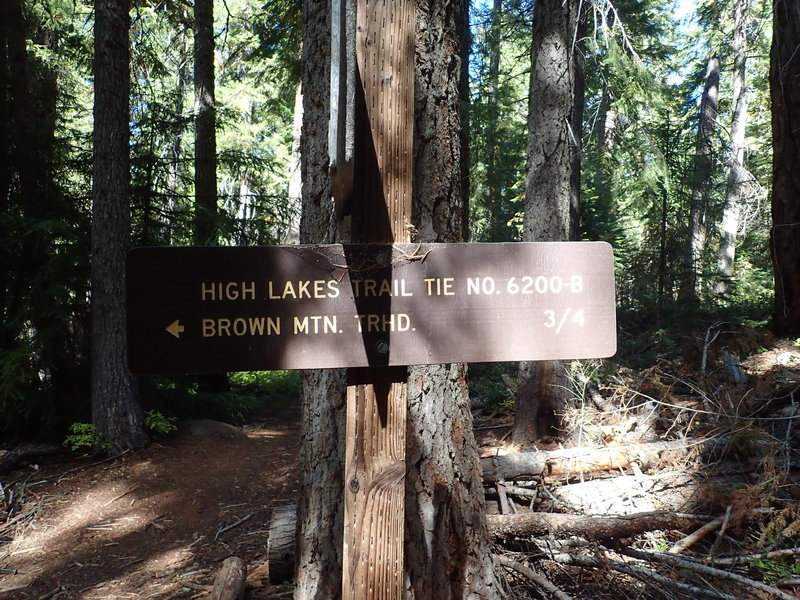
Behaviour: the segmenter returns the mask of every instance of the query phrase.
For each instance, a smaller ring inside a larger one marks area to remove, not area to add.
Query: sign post
[[[415,0],[344,0],[346,7],[355,8],[355,20],[345,8],[345,40],[354,39],[356,64],[348,63],[348,97],[353,104],[353,185],[336,186],[337,178],[332,178],[333,189],[341,192],[336,200],[340,233],[350,242],[377,243],[409,242],[412,216],[413,124],[414,123]],[[347,374],[342,600],[401,600],[404,574],[407,368],[388,366],[392,352],[392,319],[389,316],[388,329],[378,339],[370,338],[370,316],[358,323],[369,352],[377,352],[377,360],[368,369],[350,369]],[[392,314],[392,296],[379,296],[381,308],[378,312],[359,312],[359,314]],[[396,280],[394,255],[380,254],[388,268],[388,280]],[[363,306],[367,297],[351,286]],[[345,130],[345,161],[350,144]],[[346,108],[345,124],[350,124],[350,108]],[[401,328],[399,315],[395,316],[394,329]],[[387,329],[379,320],[377,329]]]

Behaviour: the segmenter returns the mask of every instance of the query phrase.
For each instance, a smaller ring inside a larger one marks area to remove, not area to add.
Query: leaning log
[[[677,529],[682,530],[693,523],[703,520],[704,517],[668,511],[656,511],[622,516],[590,516],[555,513],[522,513],[507,515],[487,515],[487,522],[490,530],[497,538],[514,537],[530,537],[551,535],[557,538],[576,536],[601,542],[637,536],[648,531],[668,529]]]
[[[516,453],[499,454],[481,459],[484,483],[491,484],[496,482],[546,477],[576,475],[586,473],[624,469],[636,463],[643,472],[658,464],[666,454],[686,456],[692,453],[708,455],[728,444],[730,440],[726,436],[717,438],[696,440],[690,439],[592,448],[584,447],[553,450],[529,450]]]
[[[223,563],[215,578],[210,596],[210,600],[243,600],[245,591],[246,571],[246,566],[243,560],[237,557],[229,557]]]

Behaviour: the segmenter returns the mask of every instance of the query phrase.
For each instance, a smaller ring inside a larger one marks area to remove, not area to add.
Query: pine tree
[[[92,229],[92,392],[93,420],[103,443],[113,452],[144,447],[147,442],[139,400],[137,382],[128,370],[125,306],[125,254],[130,236],[129,147],[128,103],[130,87],[128,37],[130,22],[128,0],[99,0],[95,5],[95,63],[93,216]]]

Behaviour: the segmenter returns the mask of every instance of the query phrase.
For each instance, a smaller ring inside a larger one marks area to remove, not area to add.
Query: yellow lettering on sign
[[[282,283],[270,281],[267,282],[267,298],[273,300],[280,300],[289,298],[296,299],[311,299],[334,298],[338,297],[340,293],[337,280],[324,280],[287,281]]]
[[[338,333],[337,320],[337,316],[317,315],[311,316],[293,317],[293,334],[298,335],[319,334]]]
[[[280,335],[281,325],[281,317],[268,317],[228,318],[222,317],[220,318],[202,318],[201,323],[201,333],[203,338],[216,337],[240,337],[247,336]]]
[[[413,293],[407,290],[407,284],[405,279],[383,279],[379,280],[371,279],[355,279],[351,281],[354,297],[409,296],[413,296]]]
[[[225,300],[230,301],[255,299],[255,282],[252,281],[248,282],[201,282],[201,301],[220,301]]]
[[[384,332],[414,331],[410,323],[410,317],[404,313],[392,313],[390,314],[357,314],[353,316],[357,321],[357,328],[359,333]]]
[[[447,278],[427,278],[423,280],[427,285],[427,296],[435,295],[438,296],[442,295],[449,296],[455,295],[453,288],[454,278],[449,277]]]

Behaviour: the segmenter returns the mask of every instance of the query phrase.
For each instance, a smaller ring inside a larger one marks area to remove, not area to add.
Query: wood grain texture
[[[371,368],[362,373],[373,383],[349,385],[347,395],[348,412],[346,436],[347,442],[345,492],[345,526],[343,588],[343,599],[398,599],[402,598],[403,564],[405,448],[406,404],[406,368]]]
[[[352,203],[351,226],[352,241],[375,242],[410,242],[412,197],[415,8],[413,0],[357,0],[356,56],[360,86],[357,101],[355,154],[356,178]],[[401,600],[403,593],[404,500],[407,385],[407,368],[379,368],[348,371],[345,473],[345,499],[342,598],[346,600]]]

